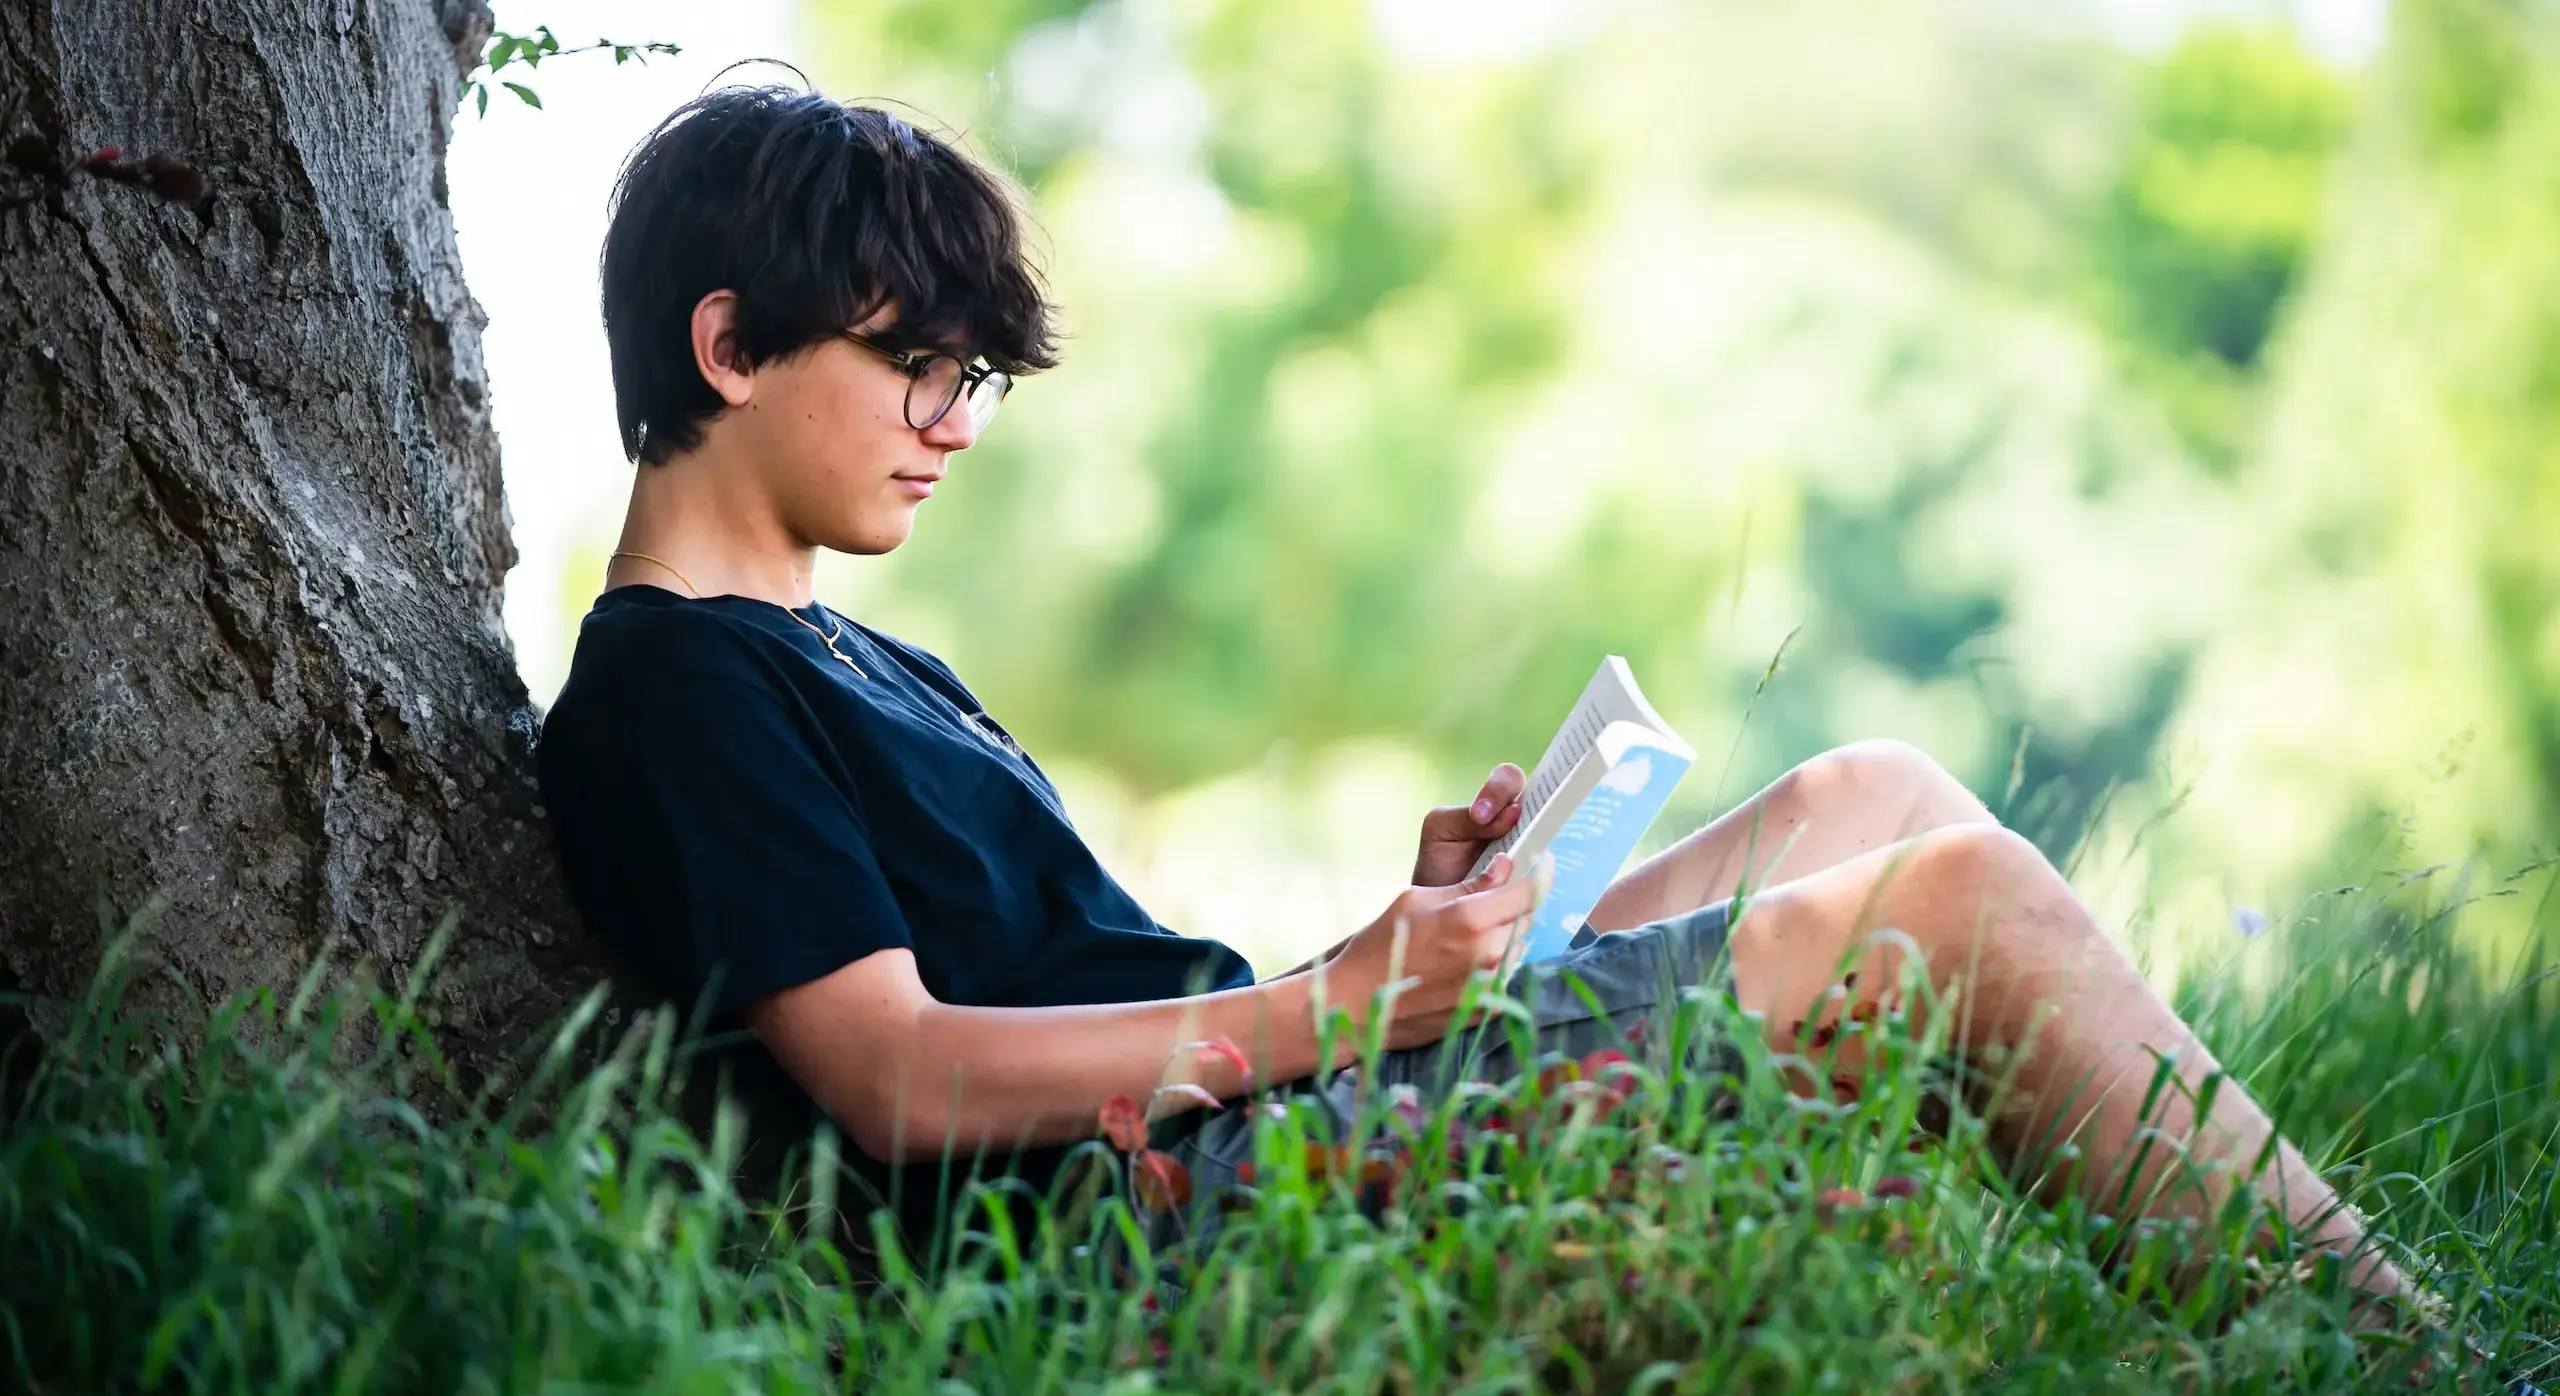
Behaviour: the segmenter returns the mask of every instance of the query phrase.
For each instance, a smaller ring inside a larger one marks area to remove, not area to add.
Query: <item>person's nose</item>
[[[923,439],[929,444],[948,452],[966,450],[977,439],[977,430],[968,408],[968,401],[963,397],[922,433]]]

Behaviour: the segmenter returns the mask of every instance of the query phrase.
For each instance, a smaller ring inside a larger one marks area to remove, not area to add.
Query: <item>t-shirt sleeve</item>
[[[594,853],[629,881],[638,942],[628,949],[682,1009],[701,1003],[715,1022],[768,995],[812,981],[885,948],[913,948],[909,928],[877,857],[863,814],[804,715],[786,697],[739,676],[665,676],[625,710],[620,730],[582,766],[584,818],[607,842]]]

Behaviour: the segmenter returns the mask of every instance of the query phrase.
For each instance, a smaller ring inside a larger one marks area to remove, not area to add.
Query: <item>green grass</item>
[[[1308,1167],[1322,1131],[1304,1110],[1262,1125],[1259,1186],[1204,1244],[1152,1255],[1117,1176],[1015,1228],[995,1220],[935,1257],[847,1253],[836,1242],[877,1232],[834,1210],[828,1140],[786,1208],[750,1204],[728,1184],[737,1119],[697,1135],[668,1106],[681,1053],[663,1022],[607,1039],[581,1014],[518,1087],[422,1114],[439,1073],[411,1005],[349,986],[235,1000],[201,1024],[116,1010],[132,962],[121,958],[8,1102],[0,1166],[0,1386],[40,1391],[1119,1391],[1123,1390],[2300,1391],[2469,1388],[2450,1341],[2422,1324],[2363,1334],[2331,1275],[2220,1262],[2193,1291],[2171,1295],[2159,1278],[2198,1238],[2124,1235],[2082,1209],[2028,1205],[1984,1165],[1980,1129],[1959,1110],[1942,1138],[1914,1147],[1931,1054],[1889,1021],[1877,1036],[1886,1065],[1856,1106],[1797,1101],[1753,1055],[1724,1114],[1648,1069],[1620,1077],[1627,1099],[1601,1116],[1590,1087],[1518,1088],[1426,1114],[1374,1100],[1366,1122],[1409,1169],[1393,1201],[1346,1170]],[[2243,952],[2282,972],[2272,996],[2189,989],[2180,1006],[2447,1303],[2447,1325],[2517,1377],[2560,1372],[2560,989],[2543,963],[2485,968],[2457,948],[2462,905],[2424,880],[2331,899],[2317,927],[2280,926]],[[1698,994],[1649,1026],[1647,1060],[1667,1069],[1692,1033],[1727,1030],[1730,1005]],[[1468,1126],[1499,1109],[1530,1142]]]

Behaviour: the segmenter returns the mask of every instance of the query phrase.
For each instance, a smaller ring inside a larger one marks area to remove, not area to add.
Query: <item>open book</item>
[[[1473,869],[1480,874],[1497,853],[1511,852],[1520,876],[1539,851],[1551,852],[1554,862],[1551,889],[1526,930],[1523,961],[1551,958],[1574,944],[1587,916],[1694,761],[1695,751],[1672,731],[1641,693],[1623,657],[1606,657],[1527,780],[1521,820],[1512,833],[1488,848]]]

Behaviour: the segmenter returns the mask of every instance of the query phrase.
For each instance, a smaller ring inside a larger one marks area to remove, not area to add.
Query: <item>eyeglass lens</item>
[[[960,361],[946,355],[934,355],[924,360],[922,368],[911,381],[907,394],[906,409],[910,425],[921,431],[940,420],[958,395],[962,378]]]
[[[1010,386],[1011,378],[1000,372],[987,374],[970,394],[968,408],[971,415],[973,432],[982,432],[995,414]]]
[[[917,430],[925,429],[939,421],[958,399],[964,376],[960,360],[946,355],[933,355],[909,384],[906,405],[909,424]],[[968,408],[974,430],[982,430],[989,423],[1011,383],[1003,373],[988,373],[970,393]]]

